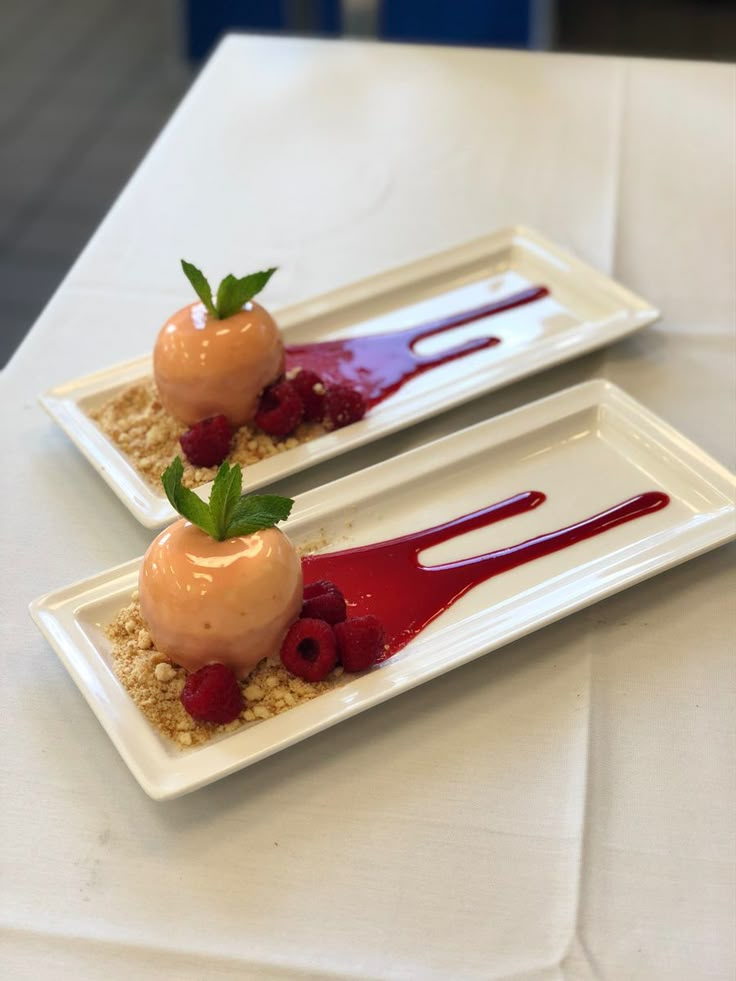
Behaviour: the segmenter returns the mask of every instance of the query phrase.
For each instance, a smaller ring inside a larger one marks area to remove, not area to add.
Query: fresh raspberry
[[[312,599],[326,592],[336,591],[340,592],[337,586],[330,580],[323,579],[309,583],[305,583],[303,589],[303,596],[304,600]]]
[[[378,619],[371,614],[347,620],[336,625],[334,630],[337,641],[339,657],[346,671],[353,672],[362,671],[372,666],[383,652],[385,641],[384,628]]]
[[[208,467],[219,466],[229,454],[232,442],[233,431],[227,419],[223,414],[198,422],[183,434],[180,438],[180,443],[183,451],[191,464],[201,467]]]
[[[291,673],[309,682],[317,682],[323,680],[335,666],[337,659],[336,641],[332,626],[321,619],[305,618],[296,621],[289,630],[282,645],[280,655],[283,664]]]
[[[319,375],[309,369],[302,369],[290,380],[302,399],[304,410],[304,419],[310,421],[321,421],[324,415],[325,387]]]
[[[301,614],[301,618],[311,618],[323,620],[331,624],[335,624],[346,619],[346,603],[343,595],[333,582],[322,580],[304,587],[304,601]]]
[[[303,418],[304,407],[300,396],[293,383],[287,380],[282,380],[265,389],[261,396],[255,422],[264,432],[276,436],[286,436],[294,430]]]
[[[194,718],[200,721],[222,724],[229,723],[238,717],[244,705],[242,692],[234,673],[228,666],[220,663],[213,663],[207,665],[188,676],[180,699],[187,712]]]
[[[324,408],[324,420],[329,423],[333,429],[341,428],[362,419],[365,414],[367,407],[364,399],[360,392],[355,389],[345,385],[336,385],[328,388],[325,395]]]

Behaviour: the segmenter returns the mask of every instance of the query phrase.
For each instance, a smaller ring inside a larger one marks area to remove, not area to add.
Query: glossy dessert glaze
[[[637,495],[586,519],[506,548],[435,566],[422,566],[418,557],[421,551],[468,532],[529,511],[542,505],[546,498],[540,491],[526,491],[490,506],[430,528],[383,542],[341,551],[305,557],[302,561],[305,583],[326,579],[333,581],[348,599],[349,616],[376,615],[385,628],[387,647],[383,658],[394,655],[438,616],[472,588],[493,577],[601,534],[620,525],[645,516],[667,506],[670,498],[665,493],[652,491]]]
[[[154,349],[154,378],[160,399],[166,411],[189,426],[203,419],[222,414],[236,428],[252,421],[261,391],[284,371],[284,349],[279,331],[271,315],[256,302],[250,300],[241,311],[223,320],[213,318],[201,302],[193,303],[174,314],[160,331]]]
[[[370,408],[391,395],[411,379],[433,368],[501,343],[499,338],[490,336],[480,337],[430,355],[418,355],[413,348],[419,342],[472,322],[484,319],[541,299],[549,294],[545,286],[533,286],[503,299],[402,330],[308,344],[286,346],[286,371],[300,368],[312,370],[328,384],[346,384],[360,391]]]
[[[272,528],[246,536],[217,541],[182,518],[163,531],[151,544],[144,557],[139,578],[139,599],[141,611],[156,649],[191,672],[215,660],[229,665],[240,679],[248,675],[263,657],[277,655],[286,632],[301,610],[303,589],[300,559],[288,538],[278,529]]]

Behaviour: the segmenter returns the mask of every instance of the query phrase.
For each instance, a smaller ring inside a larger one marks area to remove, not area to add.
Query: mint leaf
[[[209,501],[209,508],[217,533],[217,539],[222,540],[226,537],[226,530],[231,518],[233,510],[240,500],[242,491],[242,471],[239,465],[235,464],[231,468],[225,460],[220,467],[214,481]]]
[[[289,516],[293,505],[293,500],[275,495],[252,495],[241,498],[242,482],[242,470],[239,464],[229,465],[226,461],[221,465],[215,478],[208,503],[204,502],[191,490],[183,486],[182,480],[184,469],[181,459],[178,455],[162,475],[161,480],[168,499],[177,512],[218,541],[249,534],[272,527]]]
[[[196,267],[182,258],[181,263],[182,268],[190,283],[210,314],[214,317],[219,316],[213,303],[211,287],[203,273]]]
[[[240,499],[238,503],[233,510],[226,531],[226,537],[234,537],[249,534],[275,526],[278,522],[287,519],[294,503],[292,499],[273,495],[250,495]]]
[[[233,275],[229,273],[221,282],[218,288],[216,302],[216,307],[218,312],[218,316],[222,319],[235,313],[241,307],[234,307],[238,285],[238,279]]]
[[[265,287],[277,268],[270,269],[248,275],[239,279],[231,274],[225,277],[220,284],[217,294],[217,314],[220,319],[226,319],[241,310],[243,306]]]
[[[209,505],[204,502],[192,491],[181,484],[183,473],[183,463],[178,455],[163,474],[161,480],[168,499],[177,512],[211,536],[219,539],[216,527],[211,514]]]
[[[182,259],[181,266],[190,283],[212,317],[219,319],[226,319],[241,310],[243,306],[265,287],[277,268],[273,268],[245,276],[240,279],[229,273],[221,282],[218,288],[216,302],[213,301],[212,291],[208,281],[202,272],[192,264]]]

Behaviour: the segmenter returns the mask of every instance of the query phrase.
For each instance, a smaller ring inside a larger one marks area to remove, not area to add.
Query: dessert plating
[[[155,537],[142,560],[138,592],[108,628],[117,676],[152,723],[181,746],[190,746],[249,722],[268,718],[315,696],[338,682],[345,666],[352,671],[368,669],[385,653],[383,628],[373,616],[350,621],[344,596],[330,581],[317,581],[304,590],[301,558],[288,538],[275,526],[289,516],[293,500],[275,495],[242,495],[242,470],[225,462],[219,469],[207,504],[182,484],[183,464],[178,456],[160,478],[170,503],[183,517]]]

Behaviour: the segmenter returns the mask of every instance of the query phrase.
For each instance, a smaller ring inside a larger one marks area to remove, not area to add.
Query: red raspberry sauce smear
[[[413,348],[418,342],[472,322],[484,319],[544,298],[550,293],[545,286],[533,286],[500,300],[403,330],[286,347],[286,371],[299,368],[314,372],[328,385],[347,385],[362,394],[368,409],[373,407],[403,386],[410,379],[433,368],[500,343],[500,338],[490,336],[480,337],[433,355],[417,355]]]
[[[417,558],[421,551],[473,530],[531,511],[544,503],[546,495],[538,491],[526,491],[494,504],[427,529],[378,543],[345,550],[308,556],[301,560],[305,584],[328,578],[348,597],[349,618],[372,614],[380,620],[385,630],[386,649],[381,660],[398,652],[430,623],[472,588],[491,578],[604,533],[622,524],[642,518],[667,506],[670,500],[667,494],[656,491],[641,493],[590,517],[506,548],[434,566],[423,566]]]

